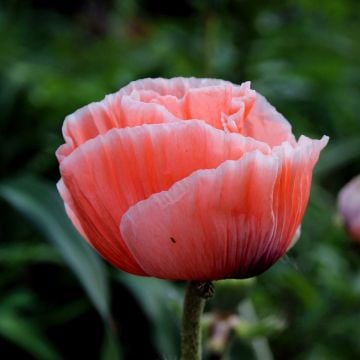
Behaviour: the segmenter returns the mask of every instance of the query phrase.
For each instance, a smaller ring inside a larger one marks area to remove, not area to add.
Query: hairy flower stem
[[[213,296],[214,288],[211,282],[189,282],[187,288],[184,301],[181,342],[181,360],[201,360],[201,330],[200,323],[201,317],[204,307],[205,301]]]

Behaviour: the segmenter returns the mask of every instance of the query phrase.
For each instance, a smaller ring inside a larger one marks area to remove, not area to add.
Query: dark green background
[[[275,325],[260,333],[267,336],[275,359],[318,360],[360,359],[360,249],[336,222],[336,198],[338,190],[360,170],[360,2],[356,0],[287,0],[283,1],[215,0],[178,2],[115,0],[100,1],[2,0],[0,7],[0,158],[1,194],[0,293],[0,356],[4,358],[69,359],[81,358],[98,359],[156,359],[160,358],[175,359],[178,351],[176,337],[183,285],[126,276],[103,265],[82,243],[66,220],[54,189],[59,174],[54,152],[62,142],[61,127],[64,117],[79,107],[96,100],[136,79],[147,77],[197,76],[222,78],[237,83],[250,79],[254,88],[266,96],[291,123],[295,134],[318,138],[325,134],[330,135],[330,142],[317,166],[310,203],[305,217],[300,242],[280,262],[259,278],[250,295],[260,320],[276,316]],[[244,333],[240,341],[235,335],[229,355],[231,359],[254,359],[250,342],[254,335]],[[212,309],[225,305],[213,304]]]

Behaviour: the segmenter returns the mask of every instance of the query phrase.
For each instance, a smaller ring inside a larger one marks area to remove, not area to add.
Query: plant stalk
[[[211,282],[198,282],[192,281],[188,283],[186,291],[184,302],[182,327],[181,342],[181,360],[201,360],[201,326],[200,322],[205,303],[206,300],[213,296],[214,288]]]

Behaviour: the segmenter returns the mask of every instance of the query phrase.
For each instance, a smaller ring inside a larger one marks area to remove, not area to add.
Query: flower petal
[[[261,95],[257,92],[255,104],[244,122],[242,130],[242,134],[264,142],[273,147],[281,144],[286,141],[287,141],[293,145],[296,143],[295,139],[291,131],[291,126],[285,118]]]
[[[133,93],[129,95],[125,95],[121,92],[115,94],[109,95],[101,102],[95,102],[78,110],[66,118],[63,125],[63,135],[66,142],[57,150],[56,155],[60,163],[68,155],[79,146],[89,140],[114,128],[123,128],[131,126],[136,126],[144,124],[153,124],[177,121],[164,107],[154,103],[143,103],[139,104],[139,94]]]
[[[142,265],[146,272],[153,276],[170,279],[209,280],[241,276],[247,273],[255,261],[263,256],[261,249],[270,239],[275,225],[272,213],[272,196],[278,169],[277,160],[270,156],[265,156],[258,152],[245,154],[239,161],[227,161],[215,170],[201,170],[174,185],[170,190],[154,195],[130,208],[123,217],[120,227],[122,235],[135,257]]]
[[[174,279],[211,280],[224,278],[253,276],[265,270],[284,254],[289,247],[302,218],[308,198],[312,170],[321,149],[326,144],[326,139],[321,142],[316,142],[304,150],[294,149],[283,154],[264,155],[258,151],[246,154],[239,160],[226,162],[214,170],[201,170],[178,182],[168,190],[154,195],[130,208],[124,215],[120,225],[121,233],[133,254],[148,274],[161,278]],[[289,210],[290,216],[284,213]]]
[[[145,125],[136,127],[112,130],[81,145],[62,161],[60,169],[65,186],[71,194],[72,202],[66,192],[61,193],[67,203],[74,223],[78,222],[85,236],[103,256],[116,266],[132,273],[140,273],[141,269],[133,257],[120,235],[119,226],[122,216],[131,206],[155,193],[168,189],[176,182],[188,176],[196,170],[216,167],[228,159],[238,159],[246,152],[258,149],[265,153],[270,152],[268,145],[234,134],[226,134],[207,125],[200,121],[190,121],[151,125]]]
[[[157,94],[161,96],[168,96],[166,95],[174,96],[179,99],[183,98],[190,89],[195,89],[206,88],[214,86],[234,86],[231,82],[219,79],[207,78],[197,78],[193,77],[187,78],[179,77],[175,77],[170,79],[160,78],[148,78],[134,81],[122,89],[123,93],[129,94],[135,91],[142,92],[143,90],[150,91]]]
[[[77,218],[76,212],[75,205],[71,195],[69,191],[64,183],[62,179],[60,179],[57,184],[57,187],[58,191],[64,202],[65,210],[67,214],[74,226],[83,237],[87,240],[88,240],[85,232],[78,217]]]
[[[104,100],[92,103],[78,110],[66,118],[63,125],[63,135],[66,143],[58,148],[56,153],[59,163],[76,148],[87,141],[114,128],[132,127],[144,124],[157,124],[192,119],[202,120],[216,128],[223,129],[227,118],[231,116],[230,128],[233,122],[240,122],[250,111],[255,99],[255,92],[250,89],[250,83],[244,83],[240,87],[229,82],[215,79],[174,78],[172,79],[146,79],[133,82],[116,93],[106,96]]]
[[[164,107],[172,114],[180,120],[199,119],[218,129],[240,132],[238,126],[244,119],[251,110],[256,96],[256,92],[250,89],[250,82],[246,82],[239,86],[225,81],[214,79],[191,79],[175,78],[165,82],[160,81],[160,86],[153,83],[154,79],[150,79],[144,80],[144,90],[139,91],[141,101],[160,104]],[[151,90],[145,90],[146,86]]]
[[[290,247],[303,218],[309,198],[313,169],[319,157],[320,152],[326,145],[328,141],[328,137],[324,136],[321,140],[313,140],[302,135],[294,148],[288,143],[284,143],[280,146],[273,148],[273,155],[280,159],[281,165],[276,185],[274,191],[273,206],[274,212],[277,216],[276,229],[275,229],[273,246],[282,249],[287,249]]]

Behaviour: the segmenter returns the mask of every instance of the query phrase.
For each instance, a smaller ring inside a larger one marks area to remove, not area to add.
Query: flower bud
[[[339,193],[338,198],[338,208],[339,214],[347,230],[353,239],[360,242],[360,175],[358,175],[343,187]]]

